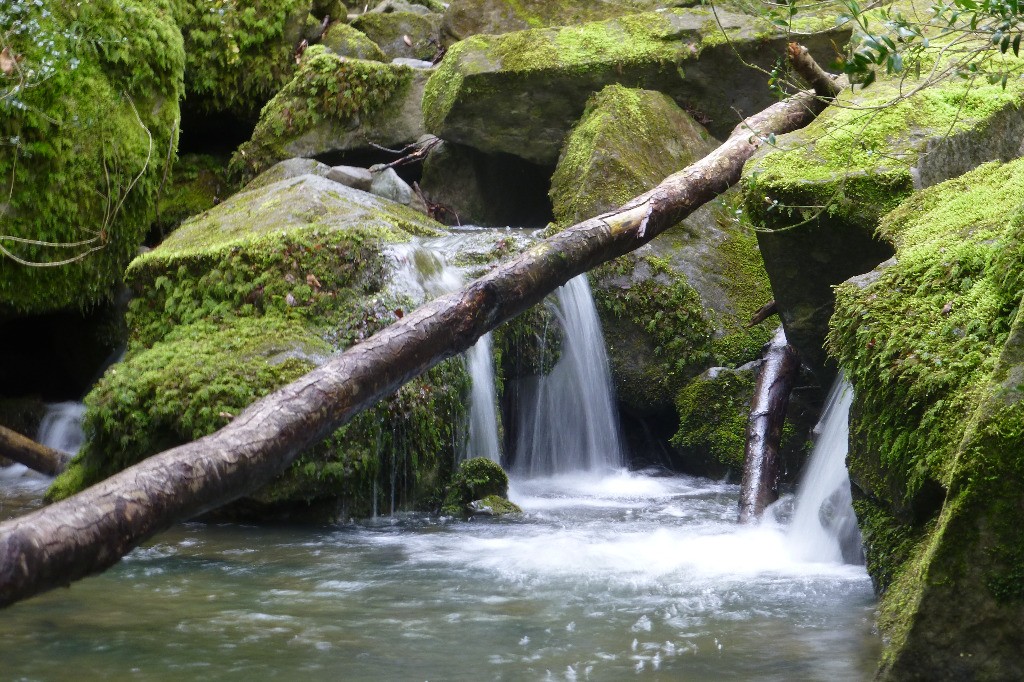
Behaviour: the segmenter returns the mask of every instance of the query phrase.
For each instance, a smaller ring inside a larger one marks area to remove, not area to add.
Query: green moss
[[[113,294],[124,267],[137,250],[151,220],[157,187],[163,174],[163,161],[177,146],[178,100],[181,94],[184,59],[181,36],[164,4],[104,1],[85,3],[16,4],[0,11],[35,28],[9,34],[11,51],[23,55],[23,68],[31,74],[25,88],[0,87],[0,173],[3,178],[2,233],[8,237],[74,246],[65,247],[6,241],[3,247],[24,261],[43,264],[74,260],[58,267],[30,267],[0,256],[0,316],[51,311],[69,307],[86,308]]]
[[[299,71],[264,108],[251,140],[241,146],[232,159],[230,168],[236,176],[248,180],[277,162],[290,156],[284,149],[287,142],[311,130],[325,120],[346,124],[359,120],[366,124],[366,119],[382,111],[387,103],[410,85],[413,71],[407,67],[355,59],[344,59],[327,51],[323,46],[314,46],[306,51]]]
[[[773,230],[811,219],[823,211],[829,217],[874,227],[883,215],[910,194],[914,185],[910,167],[917,165],[929,139],[976,129],[981,136],[987,123],[999,113],[1017,107],[1021,85],[1003,89],[996,85],[950,81],[924,89],[909,98],[899,99],[901,87],[906,90],[906,83],[882,82],[864,90],[843,94],[839,106],[831,107],[805,129],[779,139],[778,146],[745,167],[746,210],[759,225]]]
[[[227,324],[200,322],[179,326],[151,348],[138,350],[110,369],[86,400],[85,430],[89,436],[86,446],[48,492],[49,499],[60,499],[152,454],[207,435],[227,424],[249,404],[322,363],[337,346],[328,329],[269,314],[261,318],[238,318]],[[392,498],[401,508],[432,505],[432,494],[447,477],[453,458],[454,429],[464,415],[463,396],[469,386],[461,361],[455,360],[444,363],[407,385],[302,454],[282,477],[251,497],[247,504],[261,506],[268,515],[276,508],[325,499],[339,500],[344,514],[368,516],[378,509],[389,510]]]
[[[206,113],[230,111],[244,118],[255,118],[261,108],[291,77],[295,70],[293,54],[301,39],[302,30],[310,8],[310,0],[257,0],[253,2],[239,3],[226,0],[172,0],[175,17],[185,36],[188,105]]]
[[[867,451],[877,453],[879,463],[888,474],[906,480],[891,484],[892,491],[901,491],[908,502],[929,479],[946,486],[955,450],[966,427],[962,415],[969,412],[993,367],[1018,301],[1017,290],[1004,290],[1006,253],[1022,255],[1005,217],[1006,206],[1019,206],[1023,201],[1024,164],[1014,163],[1005,165],[990,164],[960,178],[919,193],[887,217],[879,231],[894,243],[899,263],[882,271],[877,282],[864,288],[849,284],[837,288],[837,310],[829,337],[829,345],[857,389],[857,401],[862,407],[859,437]],[[1010,271],[1019,271],[1024,261],[1016,260]],[[889,491],[872,491],[887,497]]]
[[[390,58],[403,57],[431,61],[437,52],[440,39],[440,14],[424,15],[408,12],[391,12],[387,13],[365,13],[354,20],[352,26],[362,32],[372,41]]]
[[[465,513],[471,502],[493,496],[506,499],[508,488],[508,477],[499,464],[483,457],[475,457],[462,462],[449,483],[442,510],[444,514],[460,515]]]
[[[173,169],[168,182],[164,182],[158,200],[155,219],[155,226],[161,235],[170,233],[187,218],[213,207],[222,198],[226,197],[230,187],[227,175],[227,158],[201,154],[187,154],[179,158]]]
[[[672,445],[680,449],[685,457],[702,461],[709,458],[736,471],[742,471],[745,457],[745,447],[747,424],[755,380],[755,372],[739,372],[721,371],[714,378],[703,376],[690,381],[676,396],[676,407],[679,418],[679,429],[671,440]]]
[[[668,175],[687,166],[712,148],[709,135],[667,96],[650,91],[630,89],[611,84],[589,99],[584,114],[567,138],[556,170],[552,178],[550,194],[556,221],[569,225],[619,206],[656,185]]]
[[[538,71],[555,71],[568,74],[581,73],[619,67],[623,64],[654,64],[696,57],[702,48],[704,37],[699,30],[700,22],[712,19],[711,13],[703,10],[685,10],[697,18],[688,21],[693,27],[680,29],[665,13],[645,13],[565,27],[514,32],[498,36],[473,36],[452,46],[427,84],[424,94],[424,113],[427,129],[438,130],[463,89],[464,78],[499,65],[507,78]],[[689,49],[683,50],[680,44],[686,44]]]
[[[322,43],[326,49],[342,57],[385,62],[387,58],[379,46],[362,32],[348,24],[340,23],[335,23],[330,25],[327,32],[323,38]]]

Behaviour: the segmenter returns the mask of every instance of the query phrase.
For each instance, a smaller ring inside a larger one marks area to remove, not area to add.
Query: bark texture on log
[[[826,105],[812,93],[803,91],[744,121],[717,150],[615,211],[584,221],[538,244],[457,292],[434,300],[370,338],[336,356],[316,370],[250,406],[223,429],[204,438],[154,456],[66,500],[0,525],[0,607],[103,570],[137,545],[173,523],[193,517],[256,490],[284,470],[303,448],[320,440],[374,402],[442,360],[467,350],[481,335],[536,304],[569,279],[644,244],[738,181],[744,163],[769,134],[779,135],[805,126]]]
[[[755,387],[748,424],[744,468],[739,501],[740,510],[739,519],[740,523],[752,522],[759,518],[767,506],[778,499],[779,453],[783,428],[790,395],[799,370],[799,360],[795,349],[787,343],[783,328],[779,327],[765,354]]]
[[[62,452],[45,446],[1,425],[0,428],[0,457],[4,457],[45,475],[54,476],[63,471],[67,464],[69,456]]]

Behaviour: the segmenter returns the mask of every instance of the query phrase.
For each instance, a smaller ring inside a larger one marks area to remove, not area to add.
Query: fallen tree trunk
[[[717,150],[616,210],[578,224],[540,243],[461,290],[432,301],[367,340],[333,357],[328,363],[250,406],[226,427],[200,440],[157,454],[68,499],[0,525],[0,607],[108,568],[141,542],[178,521],[186,520],[254,491],[284,470],[301,450],[323,438],[361,411],[430,367],[469,348],[482,335],[534,305],[567,280],[647,242],[738,181],[744,163],[770,134],[779,135],[805,126],[826,104],[811,92],[801,92],[745,120]]]
[[[21,464],[33,470],[53,477],[65,469],[69,456],[62,452],[45,446],[1,425],[0,427],[0,456]]]
[[[790,396],[799,368],[799,360],[796,351],[787,342],[781,326],[768,346],[755,386],[748,423],[744,467],[739,504],[740,510],[739,523],[748,523],[759,518],[767,506],[778,499],[779,453],[783,428]]]

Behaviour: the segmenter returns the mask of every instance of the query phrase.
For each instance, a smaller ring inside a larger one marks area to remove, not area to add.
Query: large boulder
[[[231,160],[232,171],[244,178],[251,178],[281,160],[293,157],[310,157],[339,152],[372,149],[372,144],[388,147],[401,147],[416,140],[424,134],[420,104],[426,73],[403,66],[364,60],[341,58],[318,45],[306,50],[301,67],[294,77],[265,107],[251,139],[240,147]]]
[[[4,177],[0,217],[4,254],[0,256],[0,319],[72,308],[86,309],[115,294],[122,272],[142,242],[151,220],[167,152],[175,148],[185,58],[181,35],[170,14],[160,3],[101,0],[88,3],[15,3],[0,10],[8,26],[17,20],[25,30],[8,32],[4,48],[22,59],[18,70],[10,76],[0,74],[0,176]],[[83,36],[103,36],[102,49],[85,48]]]
[[[898,98],[903,82],[879,82],[867,89],[842,95],[840,104],[829,108],[807,127],[779,138],[748,162],[744,170],[745,211],[758,229],[758,239],[789,340],[824,380],[835,371],[827,365],[823,342],[834,299],[832,287],[879,264],[892,254],[891,245],[874,235],[880,219],[911,192],[961,174],[987,160],[1016,158],[1024,131],[1024,110],[1020,107],[1024,84],[1012,81],[1006,87],[957,80],[925,89],[910,98]]]
[[[338,22],[329,25],[322,39],[321,43],[325,48],[341,57],[379,61],[388,61],[387,57],[379,46],[362,32],[348,24]]]
[[[91,437],[68,471],[55,482],[50,497],[61,498],[151,454],[207,434],[228,422],[254,400],[326,361],[330,353],[348,346],[389,323],[418,303],[407,290],[391,283],[400,264],[386,253],[387,245],[407,241],[414,235],[440,235],[440,226],[416,212],[312,174],[287,178],[241,193],[185,223],[154,250],[133,261],[125,277],[136,294],[128,313],[132,338],[125,360],[111,369],[87,397],[86,429]],[[299,514],[321,517],[337,514],[370,515],[376,508],[388,509],[392,498],[402,507],[426,506],[448,477],[464,404],[466,373],[458,359],[442,363],[304,453],[283,476],[233,508],[248,516]],[[391,470],[402,472],[392,484]]]
[[[883,661],[884,680],[1015,679],[1021,675],[1021,566],[1024,544],[1019,518],[1023,505],[1020,381],[1022,360],[1020,304],[1024,283],[1021,206],[1024,199],[1024,160],[1006,164],[987,164],[967,174],[915,194],[880,221],[879,234],[895,250],[896,258],[838,288],[829,346],[854,386],[848,461],[869,569],[883,595],[879,621],[888,642]]]
[[[713,13],[704,9],[678,9],[560,28],[537,29],[496,36],[476,35],[451,46],[424,92],[423,110],[428,129],[439,137],[489,153],[506,152],[542,165],[554,166],[566,134],[582,113],[590,95],[615,82],[664,92],[697,117],[715,136],[726,136],[742,116],[756,112],[773,102],[766,77],[749,64],[768,70],[785,48],[787,37],[775,34],[769,24],[746,16],[720,11],[716,15],[730,38],[724,37]],[[820,34],[808,37],[809,47],[827,63],[834,35]]]
[[[620,403],[633,415],[647,417],[673,416],[675,397],[686,381],[713,365],[735,366],[756,358],[771,333],[766,325],[747,330],[744,323],[771,297],[754,238],[729,207],[736,203],[734,194],[695,212],[690,218],[639,249],[591,271],[590,277],[608,348],[614,382]],[[651,188],[667,176],[707,153],[714,146],[707,131],[663,94],[613,85],[593,96],[583,117],[568,136],[552,181],[551,193],[555,215],[563,225],[602,213]]]

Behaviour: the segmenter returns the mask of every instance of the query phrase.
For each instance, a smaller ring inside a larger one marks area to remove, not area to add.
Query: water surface
[[[527,512],[520,519],[459,521],[413,516],[328,527],[261,527],[185,524],[168,531],[105,574],[8,608],[0,619],[0,658],[4,679],[116,679],[575,680],[866,680],[872,675],[880,643],[872,628],[875,599],[863,566],[799,561],[783,526],[740,527],[735,524],[738,487],[704,479],[621,473],[603,477],[572,477],[514,482],[511,495]],[[10,516],[37,498],[42,483],[0,479],[0,516]]]

